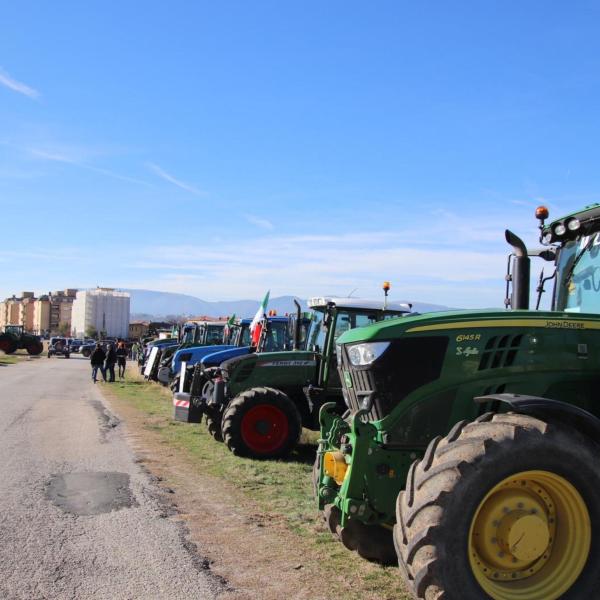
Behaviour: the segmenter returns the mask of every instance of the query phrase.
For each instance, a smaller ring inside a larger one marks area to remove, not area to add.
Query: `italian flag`
[[[250,325],[251,339],[251,343],[253,346],[257,346],[259,341],[262,329],[261,321],[266,312],[269,299],[270,289],[266,294],[253,319]]]

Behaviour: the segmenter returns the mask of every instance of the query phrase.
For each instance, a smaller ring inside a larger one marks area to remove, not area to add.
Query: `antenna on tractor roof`
[[[348,298],[352,298],[354,293],[355,292],[359,289],[357,288],[355,288],[349,293]]]

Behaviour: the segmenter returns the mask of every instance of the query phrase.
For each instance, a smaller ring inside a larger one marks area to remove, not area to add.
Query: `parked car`
[[[94,340],[86,340],[86,342],[80,346],[79,351],[83,356],[87,358],[90,357],[95,347],[97,342]]]
[[[49,345],[47,354],[48,358],[58,355],[62,355],[66,359],[70,358],[70,347],[67,338],[55,337],[51,339],[51,343],[53,339],[55,341]]]
[[[76,353],[80,351],[80,347],[84,344],[84,340],[78,338],[68,339],[68,344],[71,352],[75,352]]]

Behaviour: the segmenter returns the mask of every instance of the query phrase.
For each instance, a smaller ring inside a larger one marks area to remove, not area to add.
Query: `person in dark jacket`
[[[118,374],[120,379],[124,378],[126,367],[126,363],[128,352],[125,346],[125,342],[119,342],[116,352],[118,368]]]
[[[95,384],[97,380],[97,373],[99,369],[105,382],[106,378],[104,367],[104,363],[106,355],[100,343],[97,343],[95,348],[90,357],[90,361],[92,369],[92,379]]]
[[[115,382],[115,372],[114,367],[117,361],[117,355],[113,344],[110,343],[107,349],[105,361],[105,371],[108,375],[108,382]]]

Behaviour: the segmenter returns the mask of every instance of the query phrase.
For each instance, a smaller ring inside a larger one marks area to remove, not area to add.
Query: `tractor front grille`
[[[367,367],[354,367],[348,359],[346,346],[342,349],[340,360],[340,376],[344,386],[345,401],[352,412],[369,408],[369,420],[379,420],[387,415],[410,393],[418,388],[439,378],[449,341],[447,336],[431,336],[427,337],[408,337],[391,341],[390,345],[380,358]]]

